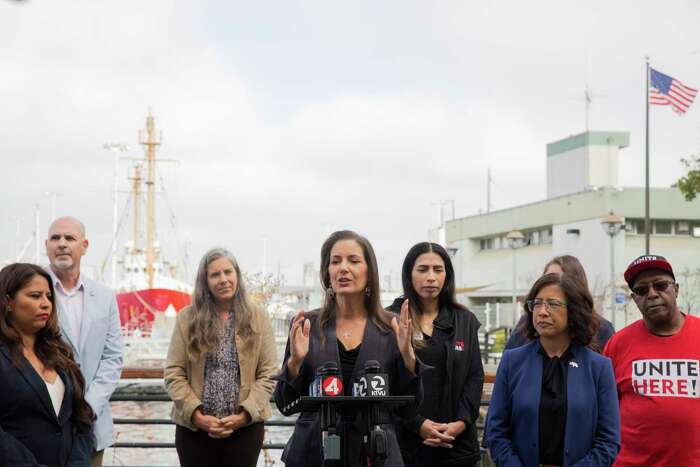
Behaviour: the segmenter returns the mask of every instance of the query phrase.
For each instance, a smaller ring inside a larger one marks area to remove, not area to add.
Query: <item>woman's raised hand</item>
[[[415,369],[416,359],[411,340],[412,336],[412,332],[411,320],[409,310],[409,300],[405,299],[402,305],[399,319],[393,316],[391,325],[397,340],[397,345],[404,361],[406,368],[415,374]]]
[[[290,377],[295,378],[298,374],[304,359],[309,350],[309,337],[311,324],[309,320],[304,317],[304,312],[302,309],[295,318],[291,328],[289,336],[290,354],[287,363],[288,372]]]

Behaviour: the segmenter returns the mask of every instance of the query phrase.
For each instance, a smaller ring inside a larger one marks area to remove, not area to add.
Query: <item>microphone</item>
[[[387,373],[381,373],[381,368],[379,362],[375,360],[369,360],[365,362],[364,374],[353,386],[353,396],[360,397],[376,397],[389,396],[389,378]]]
[[[332,397],[341,396],[343,393],[343,381],[337,363],[333,361],[329,361],[317,368],[315,377],[309,387],[309,395],[313,397],[325,396]]]

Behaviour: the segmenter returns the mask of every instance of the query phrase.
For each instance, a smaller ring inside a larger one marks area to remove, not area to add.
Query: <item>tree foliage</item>
[[[700,155],[691,155],[690,157],[681,159],[681,162],[685,170],[687,170],[687,174],[678,180],[678,188],[684,196],[687,202],[695,199],[700,192]]]
[[[244,272],[242,273],[250,298],[261,307],[266,308],[270,302],[274,294],[278,293],[284,281],[270,273],[264,274],[260,272],[250,273]]]

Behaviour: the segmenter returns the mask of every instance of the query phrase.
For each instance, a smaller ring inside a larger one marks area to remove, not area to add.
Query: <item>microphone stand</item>
[[[338,410],[355,411],[361,414],[362,458],[362,465],[374,467],[380,467],[384,465],[389,453],[388,439],[385,432],[381,427],[382,416],[391,409],[414,403],[414,396],[383,396],[375,397],[331,396],[312,397],[308,396],[302,396],[286,406],[282,412],[287,414],[295,412],[319,412],[322,451],[323,467],[352,467],[351,454],[347,452],[347,433],[337,433]]]

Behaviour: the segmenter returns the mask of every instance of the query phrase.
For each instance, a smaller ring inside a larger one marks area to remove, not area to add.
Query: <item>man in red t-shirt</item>
[[[605,345],[604,354],[612,360],[615,373],[621,413],[621,448],[614,465],[618,467],[646,466],[671,467],[700,466],[700,318],[684,314],[678,308],[676,302],[679,288],[670,263],[663,257],[656,255],[644,255],[633,261],[623,275],[632,291],[631,295],[642,315],[642,319],[617,332]]]

